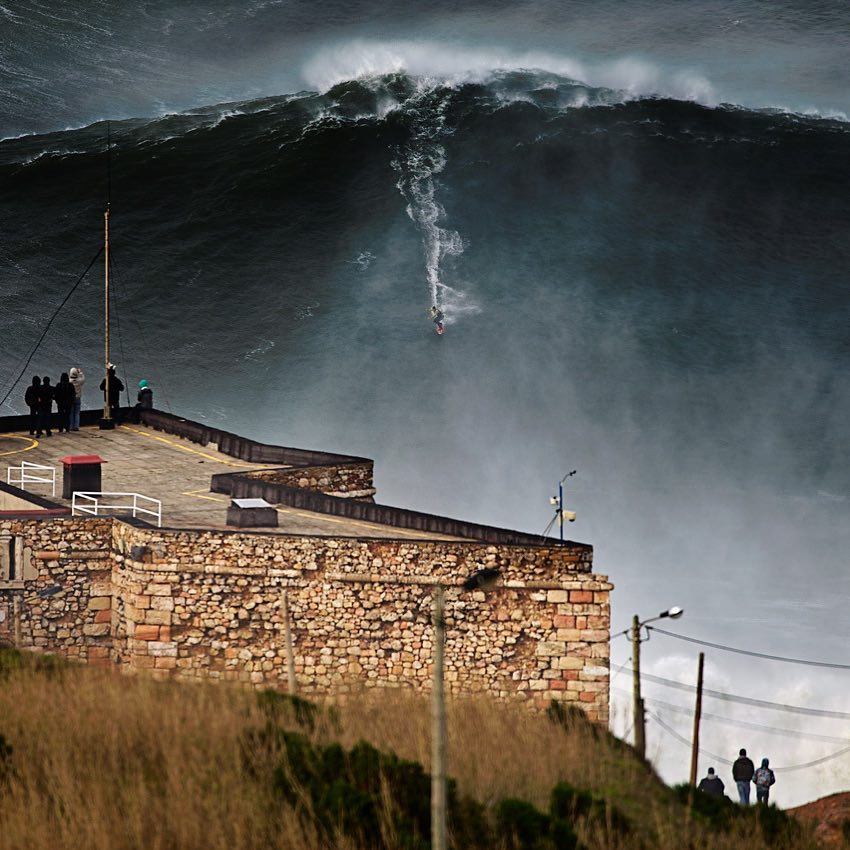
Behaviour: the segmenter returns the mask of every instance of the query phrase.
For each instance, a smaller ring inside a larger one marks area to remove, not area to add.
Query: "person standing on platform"
[[[61,373],[59,384],[55,387],[55,396],[58,413],[58,432],[70,432],[71,424],[71,412],[76,396],[76,392],[74,386],[70,382],[68,373]]]
[[[108,402],[113,419],[117,424],[120,420],[120,397],[125,388],[123,383],[118,377],[115,372],[115,367],[112,363],[108,364],[109,388],[109,397]],[[106,378],[100,383],[100,388],[104,395],[106,401]]]
[[[47,376],[43,376],[39,394],[39,402],[38,431],[37,436],[41,436],[43,431],[45,437],[52,437],[51,424],[53,403],[55,398],[55,389],[51,384],[51,379]]]
[[[153,393],[148,381],[143,379],[139,383],[139,389],[137,397],[137,410],[149,410],[153,409]]]
[[[69,371],[69,379],[75,390],[75,398],[73,402],[71,411],[70,428],[73,431],[79,431],[80,427],[80,416],[82,404],[82,394],[85,381],[85,376],[83,370],[78,367],[72,367]]]
[[[31,384],[27,389],[25,395],[25,402],[30,411],[29,418],[29,434],[32,436],[41,436],[41,431],[39,427],[39,415],[40,401],[41,379],[37,376],[33,376]]]
[[[755,770],[752,760],[747,757],[746,749],[742,748],[739,752],[739,757],[734,763],[732,768],[733,778],[736,783],[739,796],[739,800],[742,805],[749,805],[750,799],[750,786]]]

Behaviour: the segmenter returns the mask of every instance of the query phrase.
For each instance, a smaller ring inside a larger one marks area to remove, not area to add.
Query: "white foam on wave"
[[[435,84],[456,85],[469,82],[484,82],[499,70],[541,70],[593,86],[615,89],[627,97],[658,95],[679,99],[696,101],[705,105],[717,105],[717,98],[711,82],[697,70],[666,71],[657,65],[639,57],[627,56],[604,62],[589,62],[541,51],[514,51],[498,48],[482,49],[425,41],[400,40],[391,42],[383,41],[353,40],[319,49],[301,70],[305,85],[322,91],[347,80],[402,72]]]

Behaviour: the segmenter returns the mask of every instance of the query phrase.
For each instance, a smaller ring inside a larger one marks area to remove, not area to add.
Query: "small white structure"
[[[74,491],[72,498],[72,515],[87,514],[96,516],[114,511],[122,510],[131,511],[134,519],[141,514],[156,517],[157,526],[161,528],[162,518],[162,501],[136,493],[102,492],[84,492]]]
[[[20,487],[24,491],[27,483],[50,484],[52,489],[51,493],[54,498],[56,494],[56,471],[54,467],[24,461],[18,466],[9,466],[7,470],[7,484]]]

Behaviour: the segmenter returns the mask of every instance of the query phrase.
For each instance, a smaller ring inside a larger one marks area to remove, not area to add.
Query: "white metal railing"
[[[157,521],[157,526],[161,528],[162,516],[162,501],[136,493],[102,492],[86,492],[74,491],[72,498],[72,514],[77,515],[81,513],[96,516],[102,513],[115,510],[131,510],[134,518],[141,514],[155,517]],[[108,504],[102,501],[105,497],[109,501],[124,499],[124,503],[114,504]]]
[[[56,496],[56,471],[54,467],[24,461],[18,466],[9,466],[7,470],[7,484],[17,486],[26,491],[26,483],[37,483],[50,484],[52,488],[52,497]],[[13,474],[17,475],[13,481]]]

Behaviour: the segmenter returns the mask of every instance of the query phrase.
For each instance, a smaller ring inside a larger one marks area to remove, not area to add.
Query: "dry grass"
[[[323,846],[273,794],[269,774],[245,772],[245,734],[265,722],[253,693],[234,687],[161,683],[72,667],[54,676],[24,670],[0,678],[0,733],[13,748],[14,771],[5,790],[0,790],[0,850],[236,850],[260,848],[311,849]],[[489,804],[507,796],[524,798],[545,809],[552,786],[560,780],[601,793],[640,826],[640,834],[624,840],[600,830],[581,836],[592,850],[642,847],[677,850],[690,845],[697,850],[763,849],[768,846],[751,826],[737,834],[715,835],[693,828],[690,843],[683,838],[683,812],[663,786],[625,750],[581,723],[567,732],[543,718],[481,700],[455,702],[450,709],[449,769],[461,791]],[[338,724],[320,724],[312,736],[325,741],[334,738],[349,747],[360,739],[429,765],[428,702],[408,692],[380,690],[348,695],[338,710]],[[341,837],[332,846],[346,848],[352,845]]]

